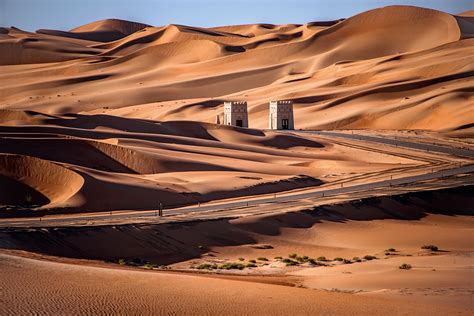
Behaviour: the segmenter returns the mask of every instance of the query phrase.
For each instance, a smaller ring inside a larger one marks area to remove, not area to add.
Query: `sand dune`
[[[49,114],[82,113],[94,114],[105,113],[121,116],[161,120],[186,120],[214,122],[216,115],[221,114],[223,101],[227,99],[246,99],[249,103],[250,125],[259,129],[267,126],[267,101],[274,99],[290,99],[295,101],[296,128],[377,128],[422,129],[452,131],[473,123],[472,85],[474,32],[469,12],[456,16],[433,10],[407,6],[391,6],[366,12],[344,20],[318,23],[278,25],[261,24],[202,28],[180,25],[153,27],[138,23],[118,20],[98,21],[66,32],[42,31],[31,33],[5,28],[0,36],[1,68],[0,108],[34,110]]]
[[[0,147],[5,159],[26,162],[32,161],[45,165],[35,174],[36,166],[32,163],[27,171],[9,164],[5,165],[3,175],[25,188],[18,190],[20,196],[24,196],[28,186],[44,195],[41,203],[35,200],[16,202],[4,197],[3,205],[16,205],[25,207],[23,214],[30,213],[33,206],[36,211],[67,212],[155,209],[160,202],[169,207],[245,195],[263,194],[319,185],[326,181],[334,181],[350,173],[356,175],[368,170],[372,172],[419,164],[416,160],[379,153],[356,155],[364,150],[348,148],[293,135],[284,135],[273,132],[186,121],[157,122],[149,120],[124,118],[107,115],[80,115],[54,116],[28,111],[3,110],[3,124],[0,128]],[[68,179],[63,173],[75,175],[80,185],[70,184]],[[26,172],[31,173],[30,177],[39,178],[38,183],[24,177]],[[51,178],[51,187],[48,182],[43,173]],[[64,193],[64,188],[58,189],[65,184],[69,193]],[[50,195],[57,190],[60,196],[56,197]],[[16,212],[8,212],[2,215],[10,216]]]

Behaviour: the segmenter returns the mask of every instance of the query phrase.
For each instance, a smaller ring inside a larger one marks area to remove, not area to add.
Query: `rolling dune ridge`
[[[143,24],[119,20],[98,21],[66,32],[41,30],[34,34],[13,28],[3,28],[0,36],[1,70],[0,108],[32,110],[50,114],[80,113],[85,114],[105,113],[119,116],[160,120],[194,120],[211,123],[222,111],[222,102],[227,99],[246,99],[249,103],[251,127],[265,128],[267,124],[267,103],[273,99],[292,99],[295,103],[296,128],[354,128],[423,129],[454,132],[458,135],[472,136],[473,110],[473,67],[474,25],[469,12],[456,16],[433,10],[406,6],[392,6],[368,11],[344,20],[321,23],[278,25],[261,24],[202,28],[180,25],[153,27]]]

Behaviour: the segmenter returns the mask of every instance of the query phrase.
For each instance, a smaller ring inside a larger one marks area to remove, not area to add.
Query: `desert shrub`
[[[285,266],[289,266],[296,265],[298,264],[298,262],[291,259],[286,258],[281,261],[287,265]]]
[[[295,253],[291,254],[289,254],[288,257],[294,259],[297,257],[297,254]]]
[[[321,256],[317,258],[317,261],[327,261],[326,257],[322,256]]]
[[[361,262],[362,260],[358,257],[354,257],[352,260],[355,262]]]
[[[276,260],[280,260],[284,259],[280,256],[277,256],[273,258]]]
[[[404,263],[403,264],[399,266],[399,270],[400,269],[408,270],[412,268],[412,266],[410,264]]]
[[[256,260],[252,259],[248,261],[251,263],[256,263]]]
[[[366,260],[370,260],[377,259],[376,256],[368,255],[366,255],[362,258]]]
[[[257,260],[262,261],[267,261],[269,260],[265,257],[258,257]]]
[[[390,252],[386,252],[385,255],[387,255],[387,256],[392,254]]]
[[[351,260],[347,259],[343,259],[343,263],[346,264],[350,264],[353,262]]]
[[[242,257],[239,257],[238,259],[239,261],[243,261],[246,260]]]
[[[119,265],[126,265],[127,263],[125,259],[119,259],[118,262]]]
[[[152,263],[148,262],[147,261],[144,265],[144,268],[149,269],[153,269],[154,267],[154,265]]]
[[[163,269],[168,269],[169,267],[165,265],[160,265],[160,267],[158,268]]]
[[[304,261],[308,261],[309,259],[309,257],[308,256],[304,256],[302,257]]]
[[[425,245],[420,248],[423,249],[434,251],[438,251],[440,249],[437,246],[433,245]]]
[[[387,252],[394,252],[397,250],[394,248],[390,248],[385,251]]]
[[[219,264],[218,269],[223,269],[228,270],[233,269],[237,269],[241,270],[245,268],[245,266],[243,264],[239,263],[226,263],[221,265],[220,266]]]
[[[211,264],[207,263],[204,263],[199,265],[195,268],[202,270],[207,270],[211,269]]]
[[[343,261],[344,259],[340,257],[336,257],[335,259],[334,257],[334,261]]]
[[[251,268],[256,267],[258,266],[254,263],[247,263],[246,266],[247,268]]]

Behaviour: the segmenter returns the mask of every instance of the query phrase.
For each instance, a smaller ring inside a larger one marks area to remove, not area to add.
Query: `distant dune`
[[[471,10],[456,16],[434,10],[408,6],[391,6],[365,12],[344,20],[283,25],[257,24],[203,28],[179,25],[155,27],[144,24],[114,19],[95,22],[67,31],[41,30],[33,34],[14,28],[2,28],[0,34],[0,83],[0,108],[30,110],[53,114],[75,113],[92,114],[105,113],[120,116],[161,120],[192,120],[213,123],[217,114],[222,113],[222,101],[228,99],[245,99],[249,102],[251,127],[265,128],[267,124],[267,101],[274,99],[292,99],[295,103],[296,128],[346,128],[419,129],[456,131],[458,135],[471,135],[473,122],[474,23]]]
[[[0,204],[42,209],[105,211],[113,209],[155,209],[160,201],[168,205],[179,205],[249,194],[260,194],[318,185],[334,175],[372,171],[380,172],[393,164],[414,165],[415,161],[382,154],[359,157],[357,151],[298,137],[251,129],[239,129],[212,124],[223,111],[223,100],[248,100],[250,128],[268,128],[268,101],[276,99],[289,99],[295,102],[295,124],[297,129],[342,129],[346,128],[421,129],[449,132],[451,136],[473,136],[474,116],[474,25],[471,11],[456,16],[433,10],[407,6],[391,6],[365,12],[349,18],[334,21],[284,25],[256,24],[204,28],[181,25],[154,26],[115,19],[98,21],[66,31],[42,30],[32,33],[13,28],[0,28],[0,184],[16,187],[14,195],[0,195]]]

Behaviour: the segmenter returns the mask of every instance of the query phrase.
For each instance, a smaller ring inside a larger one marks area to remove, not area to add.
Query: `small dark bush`
[[[257,260],[262,261],[267,261],[269,260],[265,257],[258,257]]]
[[[246,260],[242,257],[239,257],[238,259],[239,261],[243,261]]]
[[[126,265],[127,263],[125,259],[119,259],[118,262],[119,265]]]
[[[293,253],[295,254],[291,254],[287,256],[290,258],[295,259],[297,256],[297,254]]]
[[[390,248],[385,251],[387,252],[394,252],[397,250],[394,248]]]
[[[321,256],[317,258],[317,261],[327,261],[326,257],[322,256]]]
[[[285,266],[293,266],[298,265],[298,263],[294,261],[291,261],[291,260],[285,264],[287,265]]]
[[[340,257],[336,257],[335,259],[334,257],[334,261],[343,261],[344,259]]]
[[[390,252],[386,252],[385,255],[387,255],[387,256],[392,254]]]
[[[154,265],[152,263],[148,262],[144,264],[144,268],[149,269],[153,269],[154,267]]]
[[[343,259],[343,263],[346,264],[350,264],[353,262],[351,260],[347,259]]]
[[[248,261],[251,263],[256,263],[256,260],[252,259]]]
[[[273,258],[276,260],[280,260],[284,259],[280,256],[277,256]]]
[[[202,263],[204,264],[201,264],[195,268],[202,270],[207,270],[211,269],[211,264],[207,263]]]
[[[233,269],[237,269],[241,270],[245,268],[245,266],[243,264],[239,263],[226,263],[218,266],[218,269],[223,269],[228,270]]]
[[[413,267],[409,264],[403,263],[405,264],[400,265],[399,268],[400,269],[408,270],[412,268]]]
[[[437,246],[433,245],[425,245],[420,248],[423,249],[434,251],[438,251],[440,249]]]
[[[355,262],[361,262],[362,260],[358,257],[354,257],[352,260]]]
[[[249,268],[257,267],[258,266],[254,263],[247,263],[246,267]]]
[[[370,255],[367,255],[363,257],[363,259],[368,260],[378,259],[374,256]]]

